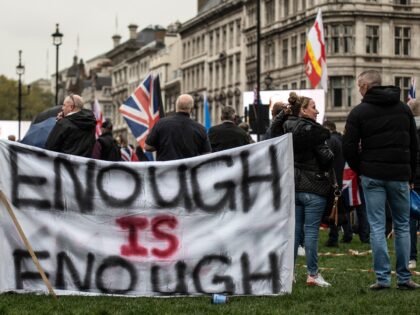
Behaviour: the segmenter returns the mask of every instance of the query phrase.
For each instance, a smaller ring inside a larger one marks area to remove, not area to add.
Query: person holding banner
[[[301,243],[302,231],[304,231],[304,242],[306,254],[307,272],[308,274],[306,284],[310,286],[330,287],[330,283],[324,280],[318,269],[318,240],[321,221],[327,202],[327,197],[331,192],[331,180],[329,171],[332,167],[334,159],[334,155],[325,142],[330,136],[330,132],[315,121],[318,114],[315,103],[312,99],[298,95],[292,91],[288,100],[290,105],[291,114],[283,124],[283,131],[293,133],[294,153],[295,181],[295,247],[294,256],[296,261],[298,246]]]
[[[152,152],[157,151],[157,161],[164,161],[180,159],[192,157],[211,152],[210,143],[204,126],[191,119],[190,115],[194,106],[194,100],[189,94],[181,94],[176,101],[176,111],[175,115],[162,118],[156,123],[147,137],[144,150]]]

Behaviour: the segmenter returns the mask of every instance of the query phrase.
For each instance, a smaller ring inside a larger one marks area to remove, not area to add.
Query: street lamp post
[[[260,0],[256,0],[256,33],[257,50],[256,55],[257,53],[256,60],[256,91],[257,95],[256,104],[253,105],[257,107],[257,141],[260,141],[260,135],[262,127],[261,126],[261,112],[262,114],[260,103],[260,73],[261,55],[260,44],[261,30],[260,9],[261,11],[260,4]]]
[[[22,111],[22,84],[21,77],[24,73],[25,72],[25,68],[21,61],[21,56],[22,52],[23,51],[19,50],[19,63],[16,67],[16,72],[19,78],[18,81],[18,109],[17,107],[18,113],[18,140],[22,139],[21,138],[21,131]]]
[[[53,105],[58,105],[58,82],[59,62],[59,47],[62,43],[62,40],[63,34],[59,32],[59,25],[57,22],[56,26],[56,30],[55,33],[52,34],[53,40],[53,45],[57,46],[56,47],[56,76],[55,95],[55,104]]]
[[[21,129],[22,113],[23,109],[22,102],[22,96],[25,95],[29,95],[30,91],[30,85],[27,86],[27,90],[26,94],[22,94],[22,82],[21,77],[25,72],[25,67],[22,63],[21,58],[22,52],[23,51],[19,50],[19,63],[16,67],[16,74],[17,72],[19,78],[18,81],[18,108],[17,106],[18,114],[18,141],[21,140]]]

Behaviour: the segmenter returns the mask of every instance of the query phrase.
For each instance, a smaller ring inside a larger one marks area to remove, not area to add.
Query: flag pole
[[[54,299],[58,299],[53,289],[51,284],[39,262],[39,261],[28,240],[26,237],[22,228],[14,213],[9,201],[3,191],[0,190],[0,199],[6,208],[20,236],[23,241],[26,248],[30,254],[31,257],[36,266],[37,269],[41,277],[48,289],[49,293]]]
[[[256,70],[256,86],[257,100],[257,104],[254,104],[254,109],[257,105],[257,139],[258,143],[260,141],[261,121],[261,115],[260,88],[260,71],[261,73],[260,66],[261,53],[260,44],[260,23],[261,25],[260,16],[260,0],[256,0],[256,30],[257,34],[256,37],[257,47]]]

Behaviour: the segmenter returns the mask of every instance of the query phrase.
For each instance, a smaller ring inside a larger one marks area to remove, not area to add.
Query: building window
[[[208,86],[210,90],[213,88],[213,64],[211,63],[209,63],[209,69]]]
[[[326,40],[327,51],[332,54],[352,53],[354,49],[352,48],[354,47],[353,43],[354,39],[353,30],[353,25],[348,25],[339,24],[337,25],[330,25],[326,26],[324,31]]]
[[[219,82],[219,67],[220,66],[216,65],[215,74],[215,81],[214,81],[215,83],[214,88],[218,89],[216,88],[218,88],[220,84],[218,84]]]
[[[297,62],[297,35],[291,37],[291,52],[292,64],[296,64]]]
[[[288,90],[288,85],[287,84],[283,84],[282,86],[282,90]]]
[[[408,94],[410,86],[410,82],[411,78],[409,77],[395,77],[395,86],[396,86],[400,87],[402,94],[402,98],[403,100],[407,100],[408,98]]]
[[[287,66],[288,64],[288,39],[284,39],[282,42],[282,56],[283,60],[282,62],[283,66]]]
[[[344,44],[343,51],[345,53],[352,53],[353,51],[353,27],[350,25],[344,25],[343,27],[344,31],[343,38],[343,46]]]
[[[296,90],[297,88],[297,82],[292,82],[291,84],[291,88],[292,90]]]
[[[236,81],[239,81],[241,77],[240,59],[241,58],[239,54],[237,55],[236,56]]]
[[[394,0],[394,4],[401,5],[410,5],[410,0]]]
[[[230,23],[229,28],[229,48],[233,48],[234,40],[234,23]]]
[[[253,36],[249,36],[247,39],[247,58],[254,58],[256,55],[256,42]]]
[[[233,84],[233,57],[232,55],[229,59],[228,68],[228,75],[229,73],[228,78],[229,76],[228,80],[228,84],[230,85]]]
[[[239,19],[236,23],[236,46],[240,46],[241,44],[241,22]]]
[[[345,76],[341,77],[330,77],[331,89],[331,108],[339,108],[348,107],[352,106],[352,101],[351,96],[354,83],[354,77],[350,76]]]
[[[300,46],[301,60],[303,60],[305,55],[306,49],[306,33],[301,33],[300,36]]]
[[[297,9],[297,1],[296,0],[292,0],[292,13],[296,13]]]
[[[217,54],[219,51],[219,38],[220,40],[219,30],[216,30],[215,33],[216,38],[215,39],[215,51],[213,51]]]
[[[266,23],[267,25],[273,23],[275,19],[275,4],[274,0],[266,0],[265,3]]]
[[[212,56],[213,54],[213,33],[210,33],[209,36],[209,56]]]
[[[265,56],[264,61],[265,70],[270,70],[275,67],[275,52],[274,45],[272,41],[273,40],[268,40],[264,48],[265,48]]]
[[[300,83],[300,89],[306,89],[306,80],[301,80]]]
[[[283,16],[287,18],[289,14],[289,0],[284,0],[284,3],[283,8],[284,8],[283,12]]]
[[[225,25],[222,29],[222,50],[226,51],[224,50],[226,50],[227,36],[227,30]]]
[[[256,25],[256,6],[253,4],[252,4],[247,7],[248,26],[249,27]]]
[[[368,25],[367,27],[366,25],[366,53],[371,54],[378,54],[379,48],[379,26]]]
[[[410,54],[410,47],[411,29],[408,27],[395,27],[395,39],[394,37],[395,43],[395,55],[404,56],[409,56]]]
[[[331,42],[330,40],[331,48],[331,52],[334,53],[339,53],[339,38],[340,36],[339,25],[333,25],[335,26],[331,26]]]

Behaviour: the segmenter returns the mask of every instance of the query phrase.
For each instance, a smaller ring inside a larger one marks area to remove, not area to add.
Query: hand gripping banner
[[[131,296],[170,296],[221,293],[236,295],[271,295],[291,292],[293,275],[294,211],[294,182],[292,140],[290,134],[282,137],[239,148],[177,161],[140,163],[107,162],[60,154],[7,141],[0,141],[0,189],[6,196],[51,285],[58,294],[117,294]],[[3,204],[0,204],[0,291],[34,292],[46,290],[40,275]]]

